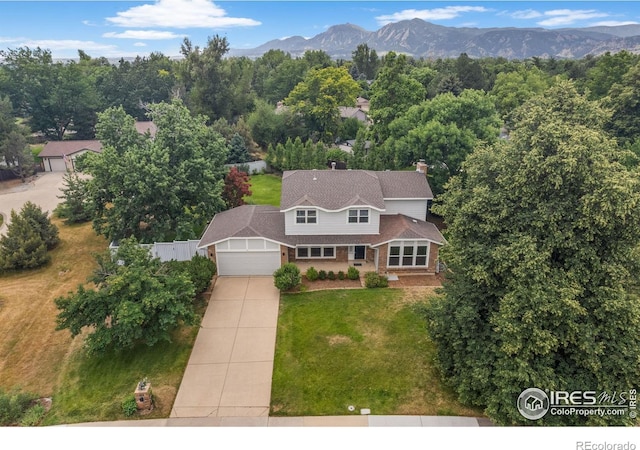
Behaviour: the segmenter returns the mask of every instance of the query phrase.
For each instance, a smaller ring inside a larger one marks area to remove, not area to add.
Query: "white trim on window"
[[[336,246],[302,246],[300,247],[296,247],[296,259],[336,259]]]
[[[370,218],[369,209],[354,208],[348,210],[347,215],[347,223],[352,224],[362,223],[366,223],[366,224],[370,223]]]
[[[399,268],[414,267],[428,267],[429,261],[430,248],[429,241],[393,241],[388,243],[387,267],[391,268],[395,267]]]
[[[301,209],[297,210],[296,209],[295,224],[318,224],[317,219],[318,215],[316,209]]]

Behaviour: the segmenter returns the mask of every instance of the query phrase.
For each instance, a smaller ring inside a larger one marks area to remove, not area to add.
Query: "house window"
[[[296,224],[313,224],[317,223],[317,216],[315,210],[296,210]]]
[[[389,245],[388,263],[388,267],[423,267],[428,265],[428,246],[421,243],[417,243],[413,241],[406,241],[408,242],[396,243]]]
[[[296,257],[299,259],[320,259],[327,258],[327,259],[335,257],[335,247],[297,247],[296,252]]]
[[[352,209],[348,211],[348,223],[369,223],[369,209]]]

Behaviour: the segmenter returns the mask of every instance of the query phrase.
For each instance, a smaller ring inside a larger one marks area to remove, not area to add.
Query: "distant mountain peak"
[[[294,56],[302,56],[307,50],[323,50],[334,58],[350,58],[359,44],[366,44],[380,54],[392,51],[405,53],[418,58],[437,58],[458,57],[462,52],[471,57],[504,57],[510,59],[523,59],[535,57],[580,58],[590,54],[595,56],[609,51],[616,52],[624,49],[636,53],[640,53],[640,25],[604,26],[599,27],[554,29],[534,28],[463,28],[443,26],[415,18],[388,24],[375,31],[369,31],[357,25],[349,23],[334,25],[312,38],[293,37],[270,41],[254,49],[231,49],[229,56],[258,57],[270,50],[277,49],[287,52]]]

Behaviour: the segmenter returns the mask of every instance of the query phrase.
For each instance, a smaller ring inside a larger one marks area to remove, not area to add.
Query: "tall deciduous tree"
[[[97,258],[99,266],[91,280],[95,283],[96,289],[80,286],[76,292],[54,300],[59,311],[57,319],[57,330],[69,329],[73,337],[79,335],[85,327],[91,327],[85,343],[90,352],[102,353],[110,349],[118,350],[131,348],[140,343],[152,346],[159,342],[171,342],[171,332],[183,323],[192,324],[195,318],[192,301],[195,295],[195,289],[189,277],[181,271],[172,271],[157,259],[152,259],[147,249],[138,246],[134,238],[122,240],[116,254],[106,253]]]
[[[100,115],[99,129],[109,130],[104,135],[106,139],[102,154],[89,154],[82,163],[83,170],[92,176],[88,184],[93,212],[93,225],[97,232],[112,240],[135,236],[138,240],[146,242],[196,238],[213,215],[225,207],[221,197],[227,149],[223,138],[206,125],[206,119],[201,116],[193,117],[180,101],[176,100],[171,103],[163,103],[150,106],[150,115],[157,126],[156,138],[142,137],[139,141],[134,137],[133,120],[121,111],[110,109]]]
[[[463,402],[484,407],[487,415],[499,424],[632,424],[628,416],[547,415],[534,423],[520,415],[516,407],[517,396],[526,388],[573,391],[582,390],[621,392],[637,386],[640,379],[640,304],[637,275],[640,264],[640,177],[619,163],[621,151],[603,129],[605,112],[577,92],[572,83],[562,81],[539,97],[533,98],[520,109],[510,141],[501,141],[490,147],[481,147],[468,157],[461,174],[453,178],[437,209],[446,219],[448,244],[440,253],[450,269],[441,295],[430,303],[427,326],[438,349],[438,360],[442,371]]]
[[[358,76],[364,76],[365,80],[374,80],[380,65],[380,61],[375,49],[370,49],[367,44],[361,44],[357,46],[356,50],[352,52],[352,60]]]
[[[285,101],[285,103],[304,116],[310,130],[317,132],[323,141],[329,142],[335,137],[338,130],[339,116],[339,106],[349,106],[354,105],[360,89],[358,83],[354,81],[345,68],[328,67],[323,69],[312,69],[306,76],[304,81],[300,82],[291,92]]]
[[[423,86],[415,79],[407,75],[409,69],[405,55],[398,55],[393,52],[389,52],[384,59],[383,65],[370,90],[370,110],[369,114],[373,122],[372,131],[377,144],[383,142],[389,137],[388,125],[397,117],[403,113],[410,107],[423,101],[426,97],[426,92]]]

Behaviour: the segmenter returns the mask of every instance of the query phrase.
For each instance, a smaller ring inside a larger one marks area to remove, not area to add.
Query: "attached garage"
[[[280,244],[263,238],[231,238],[215,244],[215,249],[217,269],[220,276],[239,276],[262,275],[272,275],[274,271],[280,267]]]
[[[50,157],[52,158],[43,158],[44,170],[50,172],[63,172],[67,170],[66,164],[63,158],[56,158]]]

